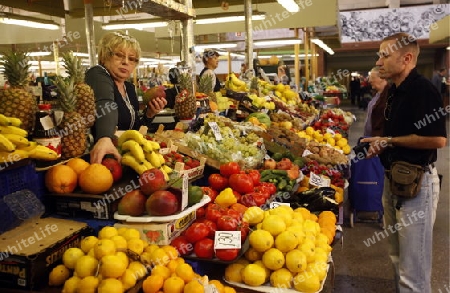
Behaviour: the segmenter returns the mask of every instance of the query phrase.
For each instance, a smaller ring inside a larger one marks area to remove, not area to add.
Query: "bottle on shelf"
[[[39,110],[36,114],[36,118],[35,123],[33,134],[33,140],[39,144],[47,147],[53,150],[58,154],[58,159],[61,155],[61,138],[58,133],[55,120],[54,112],[53,112],[51,104],[39,104],[38,106]]]

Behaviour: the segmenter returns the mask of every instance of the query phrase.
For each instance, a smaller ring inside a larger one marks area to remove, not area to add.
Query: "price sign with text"
[[[183,182],[182,183],[182,197],[181,210],[185,210],[184,209],[188,204],[188,185],[189,183],[188,174],[183,174],[182,177]]]
[[[273,200],[269,205],[270,209],[274,209],[275,208],[283,205],[288,206],[290,207],[290,203],[274,202]]]
[[[310,175],[309,184],[319,187],[330,187],[330,179],[325,178],[312,172],[310,172]]]
[[[219,141],[223,139],[221,134],[220,132],[220,128],[217,123],[218,122],[208,122],[208,124],[211,129],[212,130],[215,137],[215,139]]]
[[[230,249],[235,248],[240,249],[241,247],[241,231],[215,231],[214,249]]]
[[[302,157],[305,157],[309,155],[314,154],[312,152],[307,149],[305,149],[302,155]]]

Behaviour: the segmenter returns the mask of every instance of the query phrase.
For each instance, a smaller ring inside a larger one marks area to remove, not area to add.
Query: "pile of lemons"
[[[180,257],[178,252],[174,247],[169,245],[159,246],[155,244],[150,244],[140,238],[140,232],[135,228],[105,226],[99,232],[97,236],[88,236],[81,241],[80,246],[67,249],[62,256],[62,264],[56,266],[49,274],[49,286],[62,286],[62,293],[122,293],[131,288],[135,287],[141,279],[142,291],[146,293],[169,292],[202,293],[208,286],[213,285],[222,289],[221,293],[235,293],[235,289],[223,285],[217,280],[210,280],[205,276],[201,276],[194,272],[193,268]]]
[[[320,223],[325,221],[318,218],[325,218],[314,215],[304,208],[298,208],[294,210],[290,206],[284,205],[265,211],[257,207],[249,207],[244,215],[244,219],[255,229],[249,236],[250,247],[243,258],[228,266],[225,271],[225,279],[230,282],[243,283],[250,286],[257,286],[266,285],[278,288],[291,289],[305,293],[316,292],[320,290],[322,280],[326,278],[328,266],[328,260],[331,249],[331,240],[322,230]],[[327,223],[333,219],[335,225],[336,219],[333,213],[333,217],[328,215]]]
[[[351,152],[351,148],[349,144],[347,139],[342,136],[342,134],[338,133],[333,134],[329,132],[323,133],[318,130],[314,130],[314,127],[309,126],[304,130],[298,131],[297,134],[299,137],[304,138],[308,141],[314,141],[331,146],[337,150],[342,150],[343,153],[347,155]]]

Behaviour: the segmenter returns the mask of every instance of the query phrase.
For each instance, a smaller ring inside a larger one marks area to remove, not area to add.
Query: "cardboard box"
[[[196,218],[196,210],[194,210],[186,215],[178,219],[173,220],[166,222],[138,223],[128,222],[116,223],[114,226],[118,228],[122,227],[133,228],[137,229],[141,235],[141,239],[148,241],[149,243],[153,243],[159,245],[168,245],[172,240],[178,236],[194,222]]]
[[[90,228],[84,223],[54,218],[44,218],[33,221],[31,220],[23,223],[18,227],[4,233],[0,239],[0,288],[17,288],[27,290],[37,289],[44,286],[48,283],[48,277],[50,270],[59,263],[64,252],[71,247],[79,247],[81,241],[85,236],[92,235]]]

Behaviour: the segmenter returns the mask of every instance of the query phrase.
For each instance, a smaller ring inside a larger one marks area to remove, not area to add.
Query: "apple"
[[[107,167],[110,171],[113,177],[113,181],[116,182],[120,179],[122,178],[122,168],[121,163],[114,158],[104,158],[101,163],[103,165]]]
[[[166,182],[165,177],[163,172],[157,168],[153,168],[148,170],[147,170],[142,173],[139,178],[140,188],[143,193],[147,196],[149,196],[156,191],[160,190],[166,186]]]
[[[139,189],[136,189],[126,193],[120,200],[118,204],[118,214],[122,215],[139,216],[143,215],[145,211],[145,206],[147,198]]]
[[[166,216],[174,214],[180,210],[180,202],[178,197],[173,193],[167,190],[158,190],[151,194],[147,200],[145,206],[148,214],[154,216]]]

